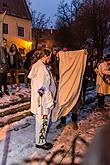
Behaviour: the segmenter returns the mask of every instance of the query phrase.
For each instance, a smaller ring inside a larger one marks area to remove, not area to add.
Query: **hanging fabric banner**
[[[58,120],[59,119],[63,116],[66,116],[74,107],[77,102],[80,95],[81,90],[82,86],[83,77],[86,65],[87,55],[87,50],[83,49],[84,50],[68,51],[60,51],[59,54],[59,75],[60,79],[59,80],[59,84],[57,96],[57,102],[55,108],[52,113],[52,120],[53,122]]]

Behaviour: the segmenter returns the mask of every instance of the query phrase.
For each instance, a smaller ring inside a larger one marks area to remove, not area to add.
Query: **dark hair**
[[[49,49],[45,49],[47,48],[43,49],[42,51],[46,56],[50,56],[51,52],[51,50]]]
[[[13,52],[12,46],[15,46],[15,51],[18,52],[17,46],[14,44],[12,44],[9,51],[12,52]]]
[[[36,63],[37,61],[46,55],[46,56],[50,56],[51,52],[51,50],[46,48],[41,51],[37,50],[36,50],[33,55],[32,58],[32,64]]]
[[[31,63],[33,64],[37,62],[40,58],[40,51],[39,50],[35,50],[31,58]]]
[[[7,39],[3,37],[3,41],[6,41],[7,43]]]
[[[51,52],[51,50],[46,48],[41,51],[40,52],[38,56],[38,60],[39,59],[45,56],[46,54],[46,56],[50,56]]]

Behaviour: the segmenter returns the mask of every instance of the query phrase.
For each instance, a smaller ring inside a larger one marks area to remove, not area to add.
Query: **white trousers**
[[[43,114],[39,116],[37,115],[35,115],[35,137],[36,141],[35,139],[37,145],[42,145],[46,143],[47,129],[49,124],[51,111],[49,109],[45,109],[44,111],[43,109]]]

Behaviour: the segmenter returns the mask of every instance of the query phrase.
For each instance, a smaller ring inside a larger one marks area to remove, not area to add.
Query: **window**
[[[8,24],[3,23],[3,32],[4,34],[8,34]]]
[[[24,28],[22,27],[18,27],[18,36],[24,37]]]

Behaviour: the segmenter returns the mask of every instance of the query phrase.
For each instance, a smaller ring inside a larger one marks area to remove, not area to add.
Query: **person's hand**
[[[45,92],[45,87],[40,87],[42,88],[38,89],[38,92],[41,97],[42,97]]]
[[[38,92],[41,97],[43,96],[43,93],[39,91],[40,92]]]

